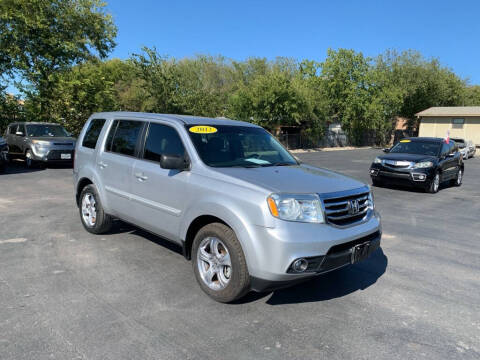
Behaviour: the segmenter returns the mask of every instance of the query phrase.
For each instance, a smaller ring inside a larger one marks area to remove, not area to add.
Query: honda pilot
[[[194,274],[202,290],[218,302],[230,302],[241,297],[250,290],[265,291],[287,286],[365,259],[380,246],[381,232],[380,216],[375,209],[373,195],[368,185],[338,173],[300,163],[268,132],[259,126],[239,121],[188,116],[117,112],[95,114],[86,122],[76,145],[73,175],[80,220],[87,231],[96,234],[107,233],[116,217],[181,245],[185,258],[192,260]]]

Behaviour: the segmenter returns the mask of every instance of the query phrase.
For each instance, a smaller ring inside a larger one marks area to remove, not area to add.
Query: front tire
[[[85,229],[89,232],[95,234],[100,234],[110,231],[112,224],[112,220],[111,216],[105,213],[100,200],[96,187],[92,184],[90,184],[83,189],[80,196],[79,210],[82,223]]]
[[[203,291],[214,300],[225,303],[231,302],[245,295],[249,288],[249,274],[244,254],[241,246],[233,230],[224,224],[220,223],[213,223],[205,226],[198,231],[193,241],[192,249],[193,259],[192,264],[196,279]]]
[[[33,159],[33,155],[31,151],[32,150],[27,150],[25,154],[25,164],[26,168],[31,169],[35,166],[36,163],[35,162]]]
[[[438,192],[439,191],[440,183],[440,173],[437,171],[434,176],[429,185],[427,189],[428,192],[433,194]]]

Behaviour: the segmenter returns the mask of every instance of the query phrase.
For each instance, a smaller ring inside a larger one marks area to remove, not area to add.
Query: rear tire
[[[100,234],[110,231],[112,224],[112,217],[104,212],[99,195],[94,184],[86,185],[80,194],[79,209],[82,224],[87,231],[94,234]]]
[[[462,168],[459,168],[457,174],[456,178],[451,180],[451,184],[452,186],[456,186],[458,187],[462,185],[463,180],[463,176],[464,172]]]
[[[232,229],[224,224],[220,223],[211,223],[200,229],[193,240],[192,249],[192,263],[195,276],[202,290],[209,296],[216,301],[226,303],[231,302],[241,297],[247,293],[249,289],[249,274],[244,254],[241,245]]]
[[[383,182],[380,180],[372,178],[372,185],[376,187],[381,187],[383,186]]]

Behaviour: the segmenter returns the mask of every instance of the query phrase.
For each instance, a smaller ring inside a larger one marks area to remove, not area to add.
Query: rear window
[[[98,138],[103,127],[105,122],[105,119],[93,119],[90,123],[83,139],[82,146],[85,147],[93,149],[95,148],[98,140]]]
[[[139,121],[121,120],[115,120],[115,121],[110,131],[107,142],[107,150],[117,153],[130,156],[134,156],[137,142],[140,135],[141,130],[143,126],[143,122]]]

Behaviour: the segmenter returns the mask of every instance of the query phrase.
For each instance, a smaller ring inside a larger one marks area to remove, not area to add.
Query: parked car
[[[453,140],[456,144],[457,145],[463,159],[465,160],[469,158],[469,149],[465,140],[466,139],[458,138],[453,138],[450,140]]]
[[[8,157],[8,146],[6,140],[2,137],[0,135],[0,172],[2,172],[6,169],[5,168],[8,161],[7,155]]]
[[[75,138],[60,125],[51,123],[29,122],[21,122],[19,123],[13,123],[8,126],[6,134],[6,139],[9,146],[9,156],[11,159],[16,158],[21,158],[25,159],[25,165],[29,168],[37,164],[58,163],[72,162],[75,145]]]
[[[73,175],[81,222],[87,231],[98,234],[109,231],[113,217],[122,219],[181,245],[185,258],[192,259],[194,275],[203,291],[217,301],[230,302],[240,297],[250,290],[263,291],[286,286],[365,259],[380,246],[381,230],[380,217],[374,208],[373,196],[368,185],[335,172],[299,163],[274,137],[262,128],[253,124],[225,119],[212,119],[199,117],[118,112],[94,114],[87,122],[79,137],[76,148]]]
[[[466,146],[468,150],[468,156],[469,158],[473,158],[475,155],[476,151],[476,147],[472,140],[468,140],[466,144]]]
[[[396,184],[409,185],[426,190],[431,193],[435,193],[439,191],[440,184],[446,180],[459,187],[462,183],[464,171],[464,166],[461,155],[454,141],[446,141],[440,138],[419,137],[403,139],[390,149],[385,149],[386,155],[376,157],[370,168],[370,176],[374,185],[379,186],[386,184]]]

